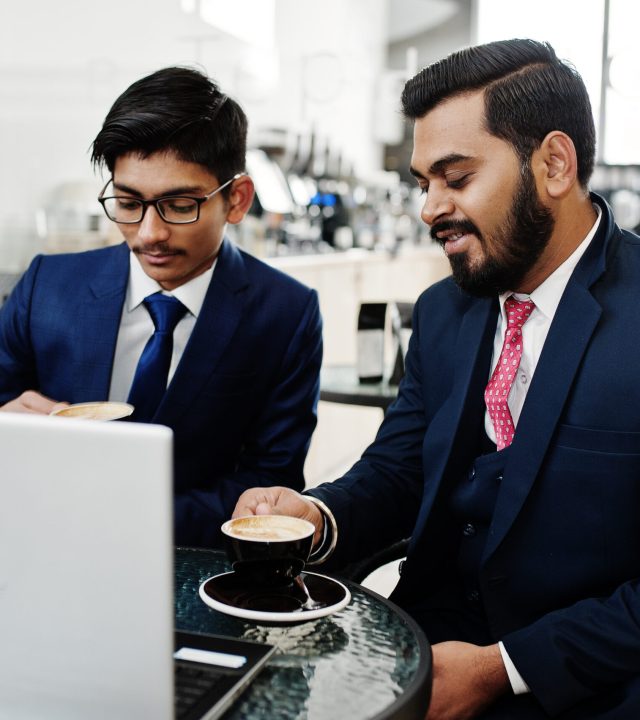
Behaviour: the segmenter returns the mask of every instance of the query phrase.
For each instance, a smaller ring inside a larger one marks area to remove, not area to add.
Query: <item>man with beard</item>
[[[304,516],[316,523],[316,557],[331,555],[335,566],[363,557],[403,536],[412,536],[393,599],[420,622],[432,644],[434,676],[428,718],[640,718],[640,323],[635,305],[640,289],[640,238],[617,228],[608,205],[587,189],[594,162],[595,132],[586,88],[575,70],[558,59],[550,45],[516,39],[466,49],[428,67],[407,83],[402,98],[405,115],[415,122],[411,171],[426,195],[421,216],[449,257],[454,275],[428,289],[417,301],[405,377],[373,444],[345,477],[302,495],[280,488],[249,490],[240,498],[235,515],[271,512]]]
[[[93,163],[108,170],[109,177],[99,197],[108,218],[117,224],[125,242],[115,246],[76,254],[37,256],[0,312],[0,410],[47,414],[61,402],[128,401],[135,406],[133,420],[168,425],[174,432],[174,519],[176,544],[208,547],[220,544],[220,523],[230,514],[242,490],[255,485],[283,484],[300,490],[304,486],[303,465],[316,420],[322,345],[317,293],[238,249],[225,236],[226,225],[240,223],[251,205],[255,188],[245,171],[247,120],[243,110],[205,75],[189,68],[166,68],[135,82],[114,102],[93,144]]]

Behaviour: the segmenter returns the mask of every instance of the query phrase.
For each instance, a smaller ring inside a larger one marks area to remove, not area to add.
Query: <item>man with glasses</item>
[[[0,410],[48,414],[59,404],[101,400],[128,401],[135,407],[133,420],[168,425],[175,434],[175,542],[184,545],[212,547],[220,543],[219,528],[243,490],[253,485],[283,484],[302,489],[303,465],[316,418],[322,345],[317,293],[235,248],[224,235],[226,223],[238,224],[250,208],[255,190],[245,168],[247,121],[242,109],[203,74],[188,68],[167,68],[135,82],[116,100],[93,144],[92,161],[111,173],[98,199],[110,220],[116,223],[126,243],[83,253],[36,257],[0,313]]]

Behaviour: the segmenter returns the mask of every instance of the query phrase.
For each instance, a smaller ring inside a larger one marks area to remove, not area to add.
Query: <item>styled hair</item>
[[[539,147],[547,134],[554,130],[562,131],[571,138],[576,149],[579,182],[585,189],[593,171],[595,156],[595,128],[589,97],[582,78],[571,65],[558,59],[550,44],[527,39],[514,39],[465,48],[425,68],[406,83],[402,96],[402,107],[405,117],[414,120],[422,117],[444,100],[475,90],[484,90],[486,129],[493,135],[511,143],[524,165],[528,165],[533,151]]]
[[[171,152],[184,161],[197,163],[207,168],[222,183],[245,169],[247,126],[247,116],[236,102],[222,93],[212,80],[197,70],[185,67],[169,67],[155,72],[135,82],[118,97],[106,116],[102,128],[93,142],[91,160],[95,167],[106,166],[112,173],[117,159],[125,154],[134,153],[145,158],[156,152]]]

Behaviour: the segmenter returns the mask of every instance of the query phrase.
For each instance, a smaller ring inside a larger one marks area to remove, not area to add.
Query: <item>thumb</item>
[[[269,503],[265,502],[261,502],[256,505],[255,511],[255,515],[268,515],[279,514]]]

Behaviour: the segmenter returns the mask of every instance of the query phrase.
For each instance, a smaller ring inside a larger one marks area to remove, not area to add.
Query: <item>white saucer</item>
[[[325,617],[344,608],[351,600],[350,592],[343,584],[332,578],[315,573],[303,572],[302,576],[312,598],[323,606],[310,610],[302,606],[305,599],[301,591],[293,584],[284,588],[257,590],[235,572],[229,572],[214,576],[204,581],[199,588],[199,595],[207,605],[223,613],[245,619],[273,623],[298,623]]]

